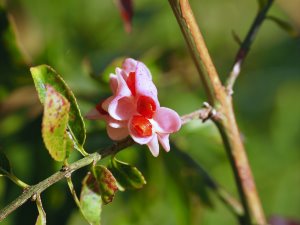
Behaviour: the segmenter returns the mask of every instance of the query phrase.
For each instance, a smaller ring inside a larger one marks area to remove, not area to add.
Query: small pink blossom
[[[140,144],[146,144],[154,156],[158,156],[159,152],[159,142],[166,151],[170,151],[169,139],[169,135],[179,130],[181,126],[181,120],[179,116],[174,110],[160,106],[157,95],[157,90],[152,80],[151,74],[147,67],[141,62],[128,58],[123,63],[122,68],[116,68],[116,74],[110,74],[110,85],[113,95],[101,102],[85,116],[89,119],[98,119],[106,121],[107,125],[107,132],[110,138],[114,140],[121,140],[130,135],[134,141]]]

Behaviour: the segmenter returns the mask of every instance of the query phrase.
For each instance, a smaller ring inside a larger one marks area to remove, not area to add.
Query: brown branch
[[[244,216],[240,223],[249,225],[253,223],[261,225],[266,224],[264,213],[256,189],[255,184],[245,150],[241,139],[239,130],[237,126],[233,109],[231,96],[228,96],[224,86],[221,83],[218,75],[209,55],[206,45],[202,37],[201,33],[189,4],[188,0],[169,0],[171,6],[187,43],[200,75],[200,77],[205,87],[209,101],[221,116],[215,121],[220,132],[230,160],[233,171],[234,171],[235,179],[244,210]]]

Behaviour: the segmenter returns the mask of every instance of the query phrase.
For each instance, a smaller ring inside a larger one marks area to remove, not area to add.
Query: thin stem
[[[11,213],[23,204],[34,195],[39,194],[49,187],[62,179],[71,175],[71,173],[75,171],[92,163],[95,163],[104,158],[111,155],[114,155],[120,151],[134,144],[134,141],[130,138],[126,138],[125,140],[115,143],[111,146],[101,149],[94,153],[90,154],[79,160],[69,165],[64,166],[62,170],[54,174],[42,181],[35,185],[30,186],[26,188],[24,192],[12,202],[0,211],[0,223],[4,219]],[[201,110],[182,116],[183,120],[182,124],[186,123],[192,119],[196,119],[200,118]]]
[[[8,173],[6,176],[12,181],[20,187],[24,189],[29,188],[27,187],[31,186],[22,181],[13,174],[12,173]]]
[[[189,166],[195,168],[198,173],[204,180],[208,187],[214,191],[222,202],[227,206],[230,211],[240,219],[243,217],[244,213],[243,207],[241,205],[237,200],[226,191],[223,187],[219,185],[217,181],[216,182],[212,176],[198,163],[189,155],[183,151],[180,150],[176,147],[171,148],[173,149],[176,155],[177,155],[183,160],[187,162]]]
[[[254,41],[257,35],[258,31],[266,17],[267,13],[271,6],[274,1],[275,0],[268,0],[266,4],[260,9],[255,18],[245,38],[241,44],[239,49],[236,55],[230,74],[226,83],[226,88],[229,94],[233,94],[233,87],[236,80],[240,73],[241,69],[241,67],[245,59],[248,54],[252,44]]]
[[[86,157],[75,162],[71,164],[67,167],[64,167],[64,169],[60,171],[55,173],[46,179],[35,185],[31,186],[24,191],[21,195],[8,205],[0,211],[0,221],[1,221],[5,218],[12,212],[22,205],[29,199],[33,196],[35,195],[39,195],[41,193],[46,189],[55,183],[64,178],[68,174],[92,163],[96,161],[100,160],[101,156],[97,153],[93,153]]]
[[[66,178],[68,186],[75,202],[78,207],[81,208],[80,206],[80,202],[77,196],[76,191],[73,184],[71,177],[71,176],[72,175],[66,177]]]
[[[202,81],[205,87],[208,100],[221,116],[215,122],[220,132],[230,160],[231,165],[235,176],[235,180],[238,188],[240,198],[244,209],[244,215],[240,223],[249,225],[253,223],[262,225],[266,223],[264,213],[257,193],[255,184],[247,157],[235,118],[233,109],[231,96],[227,94],[225,88],[221,83],[219,77],[208,53],[208,51],[190,6],[188,0],[169,0],[171,6],[187,43]]]
[[[46,224],[46,212],[44,211],[40,195],[38,194],[36,198],[36,203],[39,214],[39,219],[41,220],[41,224]]]

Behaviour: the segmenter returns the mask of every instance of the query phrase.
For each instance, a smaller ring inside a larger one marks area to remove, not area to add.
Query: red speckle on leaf
[[[136,115],[132,117],[131,124],[130,123],[131,128],[135,133],[137,136],[142,137],[148,137],[152,135],[152,125],[148,119],[143,116],[137,115]]]
[[[51,99],[48,104],[48,107],[51,108],[53,104],[53,99]]]
[[[52,125],[51,124],[49,129],[52,134],[54,132],[54,128],[56,128]]]
[[[104,182],[107,184],[108,188],[114,192],[118,190],[118,188],[116,184],[116,181],[112,174],[108,172],[105,173]]]
[[[153,116],[156,110],[156,105],[154,101],[151,97],[145,96],[140,96],[137,102],[137,110],[139,113],[147,118],[153,118]]]
[[[134,96],[136,95],[135,83],[135,79],[136,73],[134,72],[130,72],[128,76],[127,81],[126,80],[127,85]]]

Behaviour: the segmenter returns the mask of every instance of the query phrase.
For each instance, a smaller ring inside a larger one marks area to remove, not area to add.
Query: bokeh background
[[[107,83],[107,75],[114,70],[114,65],[120,65],[120,58],[130,56],[141,60],[149,66],[158,88],[161,104],[174,109],[182,115],[198,109],[206,99],[202,86],[174,16],[167,1],[155,0],[134,0],[135,10],[132,33],[126,33],[115,2],[110,0],[75,1],[71,0],[0,0],[1,7],[0,18],[0,148],[10,159],[15,174],[27,183],[35,184],[60,169],[61,164],[52,161],[43,144],[41,133],[42,108],[37,98],[29,70],[30,66],[48,64],[57,70],[69,84],[78,100],[83,115],[98,101],[110,95]],[[300,221],[300,39],[293,39],[271,21],[265,21],[250,52],[235,87],[234,100],[237,118],[245,143],[261,199],[267,216],[278,216]],[[139,167],[148,182],[142,190],[118,192],[113,202],[103,207],[102,225],[150,225],[236,224],[235,218],[208,187],[202,177],[186,165],[183,159],[172,151],[167,154],[163,152],[155,159],[145,147],[134,146],[120,153],[117,157]],[[213,59],[223,81],[227,76],[238,47],[232,36],[232,31],[244,37],[258,9],[256,1],[219,0],[192,0],[191,3]],[[237,197],[233,176],[219,134],[211,122],[202,123],[194,121],[184,126],[172,139],[178,148],[191,156],[233,195]],[[49,225],[86,225],[75,205],[65,181],[61,181],[48,189],[41,195]],[[277,0],[269,13],[291,22],[295,28],[300,28],[300,0]],[[111,143],[107,136],[103,122],[86,121],[88,135],[85,148],[88,152],[107,146]],[[0,223],[4,225],[34,224],[37,216],[36,204],[29,201]],[[0,177],[0,208],[5,206],[20,194],[21,190],[8,180]],[[83,169],[73,174],[75,186],[79,194],[81,181],[87,170]],[[77,160],[80,156],[74,151],[70,160]]]

